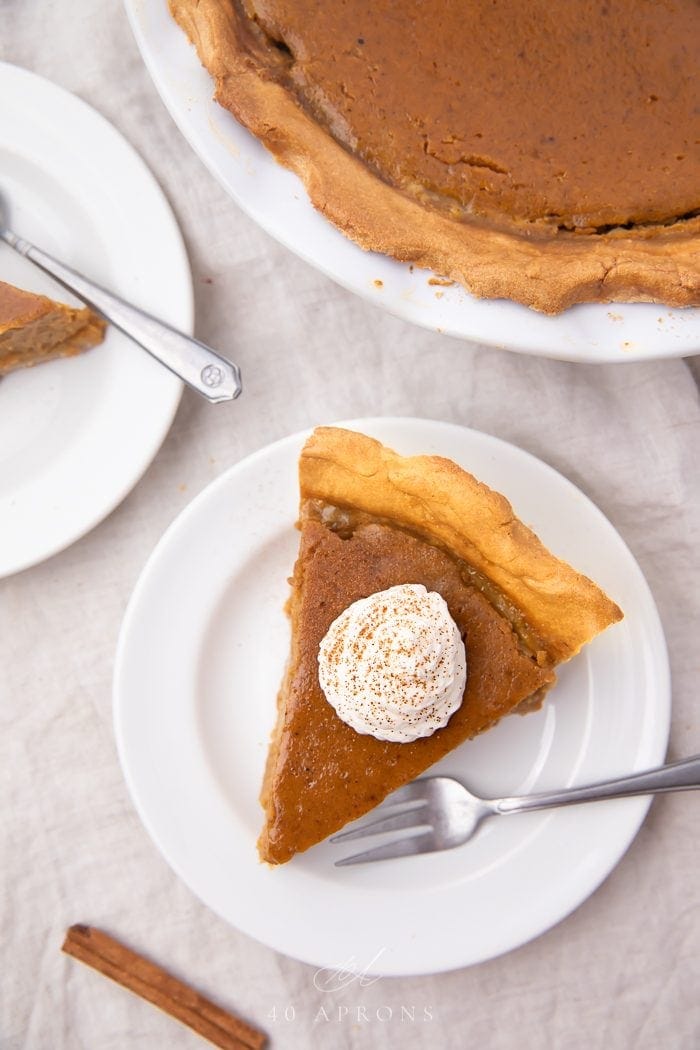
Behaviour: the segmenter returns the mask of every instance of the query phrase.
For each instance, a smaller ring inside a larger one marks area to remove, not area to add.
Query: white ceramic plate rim
[[[429,329],[487,345],[565,360],[595,362],[626,362],[688,355],[700,350],[700,309],[675,309],[652,304],[584,304],[553,317],[544,316],[513,302],[477,300],[459,286],[434,288],[427,283],[431,274],[374,253],[367,253],[343,236],[314,210],[299,179],[275,162],[269,153],[224,110],[212,101],[213,84],[161,0],[125,0],[126,9],[142,56],[166,107],[195,152],[239,206],[259,225],[289,249],[341,285],[402,318]]]
[[[282,952],[318,966],[336,966],[351,957],[367,973],[402,975],[441,971],[482,961],[523,944],[565,917],[594,891],[623,855],[648,810],[649,800],[640,797],[578,810],[575,822],[571,810],[528,816],[556,822],[557,841],[575,863],[578,842],[596,841],[595,855],[581,855],[582,870],[564,886],[548,886],[545,896],[504,917],[502,929],[469,929],[469,893],[450,884],[429,896],[437,933],[431,938],[424,929],[402,944],[400,954],[385,951],[387,937],[404,936],[398,915],[387,918],[395,896],[372,884],[372,867],[339,870],[363,873],[355,884],[315,881],[304,866],[314,850],[278,870],[257,864],[253,835],[230,831],[236,842],[225,841],[229,806],[204,761],[197,757],[195,697],[186,695],[197,683],[187,662],[177,663],[185,635],[197,638],[202,626],[188,610],[175,627],[179,583],[173,576],[173,566],[189,565],[187,588],[213,558],[217,576],[229,577],[237,561],[235,533],[230,536],[232,555],[229,565],[221,564],[214,517],[231,501],[238,505],[251,481],[236,485],[246,472],[260,478],[276,463],[293,466],[306,434],[296,434],[262,450],[229,469],[194,500],[164,534],[141,575],[125,615],[116,655],[114,689],[115,730],[121,763],[132,798],[146,828],[172,868],[201,900],[237,928]],[[597,542],[612,545],[621,581],[626,581],[638,599],[629,614],[630,629],[642,630],[638,680],[633,683],[642,723],[633,751],[622,758],[626,768],[602,769],[601,776],[654,766],[663,760],[668,739],[670,706],[668,664],[662,630],[651,595],[636,562],[608,521],[573,485],[541,461],[498,439],[453,425],[425,420],[378,419],[346,423],[410,452],[420,448],[441,452],[463,447],[463,461],[479,449],[482,462],[502,463],[538,480],[573,506]],[[176,729],[146,711],[149,702],[161,715],[179,702],[169,690],[181,680],[186,718]],[[528,857],[551,854],[550,830],[536,824],[533,833],[546,841],[532,847],[524,830],[515,837],[527,842]],[[494,884],[508,885],[524,862],[506,858],[494,875]],[[402,898],[400,915],[425,906],[426,897],[409,884]],[[176,666],[167,672],[167,710],[157,698],[165,651]],[[431,855],[438,864],[459,862],[458,851]],[[264,542],[265,528],[249,505],[247,513]],[[445,938],[439,933],[444,923],[459,927],[457,938]],[[615,645],[612,634],[620,625],[587,648]],[[408,869],[396,869],[396,890]],[[199,598],[188,588],[187,597],[197,606]],[[595,565],[597,554],[591,547],[586,556]],[[296,508],[288,513],[290,531]],[[182,736],[185,722],[192,736]],[[167,603],[168,625],[162,626]]]
[[[0,117],[0,144],[45,175],[47,185],[57,185],[84,209],[87,223],[98,232],[100,243],[84,249],[95,269],[87,275],[99,280],[100,270],[112,274],[112,289],[182,330],[192,332],[194,307],[190,269],[181,234],[167,200],[147,166],[115,128],[81,99],[29,71],[0,62],[0,83],[6,104]],[[24,478],[22,485],[3,500],[3,543],[0,555],[0,577],[36,564],[69,546],[97,525],[120,503],[147,469],[169,430],[182,394],[182,383],[114,329],[108,328],[105,344],[88,357],[48,365],[9,377],[8,382],[28,384],[50,369],[71,369],[79,382],[84,367],[113,369],[118,381],[104,381],[102,413],[93,426],[67,448],[53,447],[36,478]],[[71,298],[54,283],[45,290],[60,300]],[[51,246],[34,234],[38,246]],[[86,409],[92,409],[90,389]],[[119,354],[119,370],[112,357]],[[75,156],[87,158],[76,164]]]

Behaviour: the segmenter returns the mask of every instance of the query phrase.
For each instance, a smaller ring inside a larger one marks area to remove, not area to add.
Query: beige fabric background
[[[283,957],[231,929],[204,908],[167,868],[133,812],[117,762],[111,724],[111,675],[115,643],[124,607],[145,560],[164,529],[194,495],[231,463],[280,436],[321,421],[375,414],[418,415],[468,424],[518,444],[560,469],[595,500],[624,536],[649,579],[667,632],[673,676],[672,758],[699,751],[700,507],[698,477],[700,414],[693,366],[682,360],[587,368],[463,344],[407,326],[345,292],[292,256],[249,222],[211,178],[165,112],[137,52],[121,5],[104,1],[5,0],[0,5],[0,57],[38,72],[83,97],[117,126],[151,166],[179,218],[188,246],[195,281],[199,337],[229,352],[243,368],[247,390],[238,403],[213,409],[188,393],[155,464],[122,505],[89,536],[44,564],[0,583],[0,944],[0,1047],[5,1050],[193,1049],[206,1044],[149,1006],[59,952],[66,925],[83,920],[106,927],[269,1030],[275,1048],[460,1047],[602,1050],[700,1047],[700,879],[699,795],[660,797],[628,854],[596,894],[552,932],[504,957],[470,969],[422,979],[386,979],[330,997],[313,988],[313,968]],[[403,1006],[416,1007],[416,1023],[376,1019]],[[288,1006],[296,1008],[294,1021],[271,1020]],[[352,1017],[359,1004],[367,1009],[369,1024]],[[330,1019],[313,1021],[322,1005]],[[338,1021],[339,1005],[351,1010]]]

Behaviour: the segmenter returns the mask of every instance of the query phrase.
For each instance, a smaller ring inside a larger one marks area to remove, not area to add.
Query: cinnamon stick
[[[89,965],[150,1002],[223,1050],[261,1050],[267,1043],[266,1035],[237,1017],[225,1011],[154,963],[128,948],[101,930],[77,923],[69,928],[62,946],[63,951]]]

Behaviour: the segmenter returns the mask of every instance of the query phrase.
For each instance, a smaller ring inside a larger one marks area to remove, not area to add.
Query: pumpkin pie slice
[[[215,97],[285,165],[300,176],[315,207],[362,248],[389,254],[460,282],[477,297],[508,298],[553,314],[579,302],[650,301],[676,305],[700,304],[700,111],[697,80],[700,33],[697,0],[571,0],[559,5],[546,0],[431,0],[173,0],[169,0],[171,12],[190,39],[213,79]]]
[[[16,369],[28,367],[60,357],[74,356],[102,342],[104,338],[106,323],[88,308],[73,308],[44,296],[20,289],[0,281],[0,377]]]
[[[273,865],[285,862],[369,811],[394,790],[414,779],[460,744],[495,725],[506,714],[537,709],[555,680],[554,667],[623,615],[616,605],[591,581],[554,556],[514,514],[508,501],[447,459],[431,456],[404,458],[367,436],[337,428],[317,428],[304,446],[300,460],[300,547],[292,578],[288,608],[292,629],[291,652],[278,699],[278,719],[270,747],[261,797],[266,819],[258,845],[260,857]],[[466,648],[468,671],[461,703],[444,727],[410,743],[383,740],[350,727],[329,703],[319,681],[319,647],[334,620],[355,601],[402,584],[419,584],[443,597]]]

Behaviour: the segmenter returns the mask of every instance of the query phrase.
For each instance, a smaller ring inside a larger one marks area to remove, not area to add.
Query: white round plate
[[[171,115],[200,158],[243,210],[281,243],[345,287],[406,320],[434,330],[484,344],[561,359],[594,362],[621,362],[687,355],[700,350],[700,309],[676,309],[650,304],[579,305],[556,317],[547,317],[513,302],[477,300],[459,286],[436,287],[429,284],[430,272],[408,266],[381,255],[364,252],[330,225],[311,205],[299,179],[279,165],[263,147],[223,109],[212,101],[213,84],[183,33],[169,16],[167,4],[160,0],[124,0],[145,63]]]
[[[184,331],[192,331],[193,299],[189,267],[181,236],[166,199],[142,160],[110,124],[78,98],[26,70],[0,62],[0,194],[9,227],[90,278]],[[122,500],[147,468],[169,429],[181,395],[182,383],[116,330],[108,329],[105,343],[83,355],[12,373],[0,381],[0,578],[37,563],[63,549],[95,526]],[[6,245],[0,243],[0,280],[80,306],[77,300]]]
[[[165,533],[141,575],[126,614],[117,651],[114,692],[116,737],[123,769],[139,815],[169,864],[203,901],[233,925],[275,949],[315,965],[391,975],[431,973],[479,962],[514,948],[546,930],[582,902],[612,870],[632,840],[649,806],[648,799],[626,799],[490,821],[469,844],[451,851],[356,867],[336,868],[333,861],[357,849],[324,843],[276,869],[259,863],[255,848],[263,817],[258,797],[289,640],[284,607],[297,546],[297,459],[306,435],[301,433],[274,444],[232,467],[198,496]],[[499,439],[454,425],[415,419],[374,419],[343,424],[375,436],[405,454],[429,452],[448,456],[506,495],[552,549],[598,581],[627,613],[623,621],[604,633],[563,669],[543,711],[523,717],[506,718],[493,730],[456,750],[434,769],[457,776],[477,792],[495,796],[581,784],[654,766],[664,759],[669,727],[669,676],[664,638],[654,603],[638,565],[613,527],[579,490],[541,461]]]

